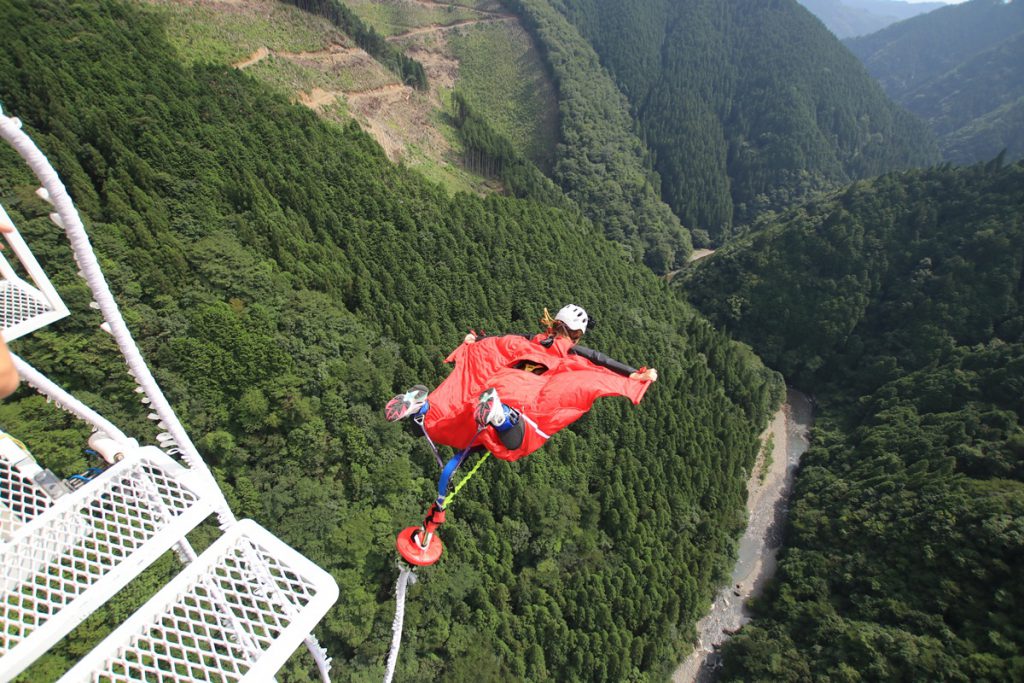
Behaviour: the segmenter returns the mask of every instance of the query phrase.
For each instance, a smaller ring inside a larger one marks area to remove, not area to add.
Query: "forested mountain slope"
[[[168,40],[186,63],[212,63],[234,66],[328,120],[343,123],[354,120],[378,142],[392,161],[413,168],[452,191],[524,194],[538,185],[540,173],[527,159],[551,169],[557,131],[557,104],[552,83],[528,35],[508,12],[486,0],[459,7],[428,3],[391,5],[369,2],[344,5],[336,0],[236,0],[230,3],[195,3],[184,0],[136,0],[139,7],[163,18]],[[463,95],[488,122],[493,136],[516,147],[519,162],[490,174],[473,163],[478,153],[455,122],[451,99],[453,90]]]
[[[552,201],[549,184],[531,162],[541,165],[564,191],[565,195],[610,238],[620,243],[626,256],[663,274],[682,265],[691,251],[690,234],[660,197],[660,180],[650,168],[647,149],[634,132],[627,104],[584,39],[567,22],[543,2],[510,3],[522,22],[490,0],[461,4],[354,2],[341,6],[338,0],[291,0],[311,12],[334,18],[357,14],[388,42],[427,65],[428,85],[436,111],[368,126],[378,139],[390,137],[390,129],[415,130],[436,126],[443,131],[454,119],[463,152],[463,164],[469,171],[499,180],[509,193]],[[394,98],[375,109],[402,109],[408,95],[394,91]],[[408,148],[437,145],[447,148],[449,135]],[[520,22],[532,34],[532,41],[524,38]],[[536,68],[542,57],[547,68]]]
[[[845,38],[873,33],[893,23],[946,6],[940,2],[920,2],[914,3],[897,0],[797,0],[805,7],[814,14],[839,38]]]
[[[765,3],[761,0],[684,0],[675,3],[658,0],[624,3],[607,0],[561,0],[554,2],[592,44],[630,102],[644,138],[656,157],[655,168],[661,176],[663,196],[688,227],[707,230],[716,241],[728,236],[732,225],[749,221],[763,210],[783,208],[818,190],[890,170],[928,164],[938,158],[931,138],[921,124],[891,102],[829,31],[794,0]]]
[[[255,518],[331,572],[341,586],[341,599],[318,629],[339,681],[380,680],[391,635],[396,531],[420,518],[438,472],[426,444],[382,417],[381,406],[393,393],[419,381],[433,385],[447,373],[441,360],[470,326],[492,332],[531,329],[542,308],[577,300],[601,322],[587,340],[614,357],[659,368],[662,377],[637,408],[610,398],[541,451],[517,463],[487,462],[452,506],[444,531],[447,554],[410,592],[397,680],[655,681],[671,668],[727,567],[743,517],[745,480],[758,446],[757,433],[780,398],[781,382],[742,345],[731,343],[646,269],[623,260],[620,248],[574,214],[531,201],[448,193],[416,173],[393,164],[356,125],[332,125],[231,67],[183,64],[158,19],[125,3],[0,0],[0,100],[6,113],[18,116],[58,169],[81,212],[126,318],[180,416],[222,482],[238,516]],[[15,344],[13,349],[144,440],[154,435],[108,336],[78,315]],[[87,312],[89,296],[34,191],[35,183],[10,150],[0,150],[0,197],[72,309]],[[0,405],[2,427],[24,439],[43,465],[63,474],[84,468],[80,432],[25,389]],[[125,605],[152,586],[133,584],[105,613],[83,624],[21,680],[50,681],[126,615]],[[300,655],[278,680],[309,681],[308,664]]]
[[[801,464],[777,580],[756,607],[758,618],[725,650],[726,680],[824,680],[859,675],[881,680],[1005,681],[1024,676],[1024,618],[1018,606],[1024,602],[1019,570],[1024,552],[1024,237],[1024,164],[1002,168],[994,162],[960,169],[947,167],[888,176],[857,184],[833,198],[792,211],[762,231],[703,260],[682,285],[701,308],[805,388],[813,389],[822,409],[811,447]]]
[[[1021,284],[1023,255],[1020,248],[1024,216],[1024,186],[1015,185],[1023,176],[1020,164],[999,170],[993,162],[958,171],[945,167],[863,181],[834,196],[795,209],[765,225],[763,230],[724,248],[688,274],[680,284],[703,312],[755,347],[763,359],[799,385],[812,389],[838,381],[870,392],[902,371],[916,370],[933,361],[951,346],[984,343],[995,337],[1015,343],[1024,331]]]
[[[683,264],[692,250],[690,235],[680,223],[679,217],[663,201],[661,180],[651,168],[649,151],[633,130],[628,103],[600,62],[593,48],[570,23],[544,0],[509,0],[508,4],[521,16],[525,26],[534,36],[554,77],[558,90],[560,134],[554,177],[563,189],[608,236],[626,247],[628,256],[635,261],[642,261],[658,273],[664,273]]]
[[[847,45],[881,83],[891,97],[927,122],[938,137],[945,158],[958,163],[990,160],[1005,148],[1011,161],[1024,156],[1024,4],[1001,0],[971,0],[890,27],[875,34],[845,41]]]

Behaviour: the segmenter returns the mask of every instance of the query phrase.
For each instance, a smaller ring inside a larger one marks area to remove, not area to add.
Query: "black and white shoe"
[[[393,422],[403,419],[420,411],[425,403],[429,392],[426,386],[420,385],[416,385],[404,393],[394,396],[386,405],[384,410],[386,419]]]

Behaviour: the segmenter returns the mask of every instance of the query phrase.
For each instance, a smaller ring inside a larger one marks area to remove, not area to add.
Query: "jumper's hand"
[[[6,223],[0,222],[0,233],[9,233],[14,231],[14,226]],[[0,240],[0,251],[4,248],[3,242]]]
[[[645,368],[633,373],[630,376],[631,379],[654,382],[658,380],[658,373],[656,369],[652,368]]]

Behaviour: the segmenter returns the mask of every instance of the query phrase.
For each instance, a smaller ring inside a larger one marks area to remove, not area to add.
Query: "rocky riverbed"
[[[800,458],[809,445],[808,437],[813,418],[811,401],[797,390],[789,389],[785,404],[774,417],[763,439],[771,439],[773,446],[769,466],[763,478],[761,474],[764,468],[763,458],[759,457],[748,483],[748,526],[740,542],[737,561],[733,571],[731,583],[719,592],[708,614],[697,623],[698,640],[695,649],[673,674],[672,683],[707,683],[714,680],[719,658],[716,649],[733,632],[752,619],[745,605],[747,598],[758,595],[764,584],[773,574],[794,476]]]

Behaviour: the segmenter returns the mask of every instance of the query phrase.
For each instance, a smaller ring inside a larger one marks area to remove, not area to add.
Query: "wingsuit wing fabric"
[[[572,342],[562,337],[546,348],[540,344],[543,334],[530,339],[513,335],[486,338],[459,346],[445,361],[456,363],[453,371],[429,396],[429,407],[423,426],[434,441],[459,449],[464,448],[478,432],[473,415],[480,393],[490,387],[496,388],[503,403],[519,411],[526,431],[521,446],[511,451],[503,445],[494,429],[486,427],[475,440],[500,459],[514,461],[540,448],[553,434],[575,421],[590,409],[595,399],[606,396],[625,396],[635,404],[640,402],[650,382],[631,379],[569,352]],[[541,374],[536,374],[519,368],[525,362],[548,368]]]

